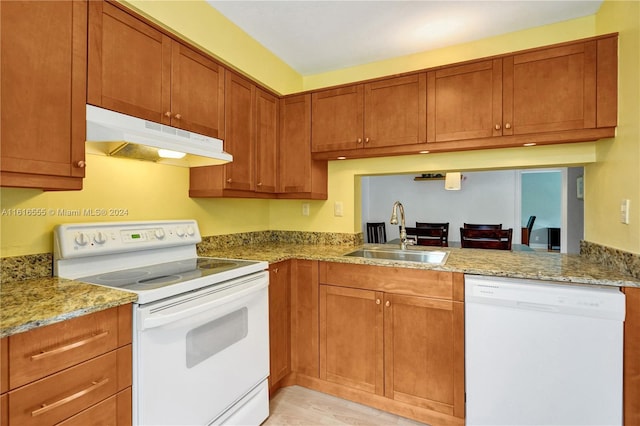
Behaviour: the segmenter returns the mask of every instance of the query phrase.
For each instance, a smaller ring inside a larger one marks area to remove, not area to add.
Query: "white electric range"
[[[133,316],[133,425],[160,425],[259,424],[269,415],[267,377],[269,373],[268,310],[268,266],[266,262],[219,258],[198,257],[196,247],[201,239],[196,221],[192,220],[164,221],[80,223],[59,225],[54,229],[54,275],[137,293]]]

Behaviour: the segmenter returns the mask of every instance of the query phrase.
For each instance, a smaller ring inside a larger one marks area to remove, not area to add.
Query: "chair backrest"
[[[442,235],[443,242],[443,246],[448,246],[448,241],[449,223],[440,223],[420,222],[416,222],[416,228],[425,228],[429,229],[438,228],[443,230],[443,237]]]
[[[461,247],[466,248],[496,249],[505,250],[511,250],[512,244],[512,228],[506,229],[482,229],[460,228],[461,238]]]
[[[463,226],[464,228],[473,229],[502,229],[502,224],[472,224],[464,223]]]
[[[386,227],[385,222],[369,222],[365,225],[367,225],[367,242],[372,243],[386,243]]]
[[[529,217],[526,227],[528,230],[529,235],[531,235],[532,228],[536,218],[537,217],[533,215]]]
[[[415,237],[417,245],[433,246],[448,247],[448,231],[443,227],[406,227],[406,232],[408,237]]]

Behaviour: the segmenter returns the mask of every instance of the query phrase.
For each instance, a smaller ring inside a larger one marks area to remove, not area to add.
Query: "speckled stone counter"
[[[618,286],[640,287],[640,280],[611,268],[597,264],[581,256],[542,252],[517,252],[494,250],[444,248],[451,253],[444,265],[434,265],[421,263],[352,257],[344,257],[344,255],[363,246],[340,246],[306,245],[275,243],[261,243],[234,247],[223,249],[199,249],[199,255],[204,256],[262,260],[272,263],[293,258],[338,262],[394,266],[421,269],[432,269],[470,274],[555,281],[567,283]],[[385,244],[387,248],[400,248],[396,245]],[[375,245],[363,245],[368,248]]]
[[[137,297],[134,293],[127,292],[65,279],[47,277],[22,281],[0,284],[0,338],[32,329],[101,310],[135,301]]]

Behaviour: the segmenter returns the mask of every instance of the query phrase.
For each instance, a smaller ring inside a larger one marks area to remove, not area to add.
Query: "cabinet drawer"
[[[12,425],[35,425],[39,426],[55,424],[107,398],[130,385],[130,374],[125,373],[131,370],[131,346],[127,346],[108,353],[30,384],[19,389],[9,392],[9,420]]]
[[[74,426],[107,425],[130,426],[132,422],[131,403],[131,388],[127,388],[117,394],[58,424],[58,426]]]
[[[410,295],[415,295],[452,300],[462,300],[462,294],[463,282],[462,275],[451,272],[365,265],[357,264],[321,262],[319,275],[320,283],[348,287]]]
[[[112,350],[118,347],[118,307],[106,310],[17,334],[9,337],[9,388],[14,389],[38,379]]]

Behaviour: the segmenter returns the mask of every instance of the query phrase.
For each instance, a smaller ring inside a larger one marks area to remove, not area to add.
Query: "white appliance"
[[[623,322],[625,315],[625,297],[618,289],[567,285],[540,281],[472,276],[465,277],[465,357],[466,379],[466,425],[622,425]]]
[[[186,167],[216,165],[222,164],[232,161],[232,155],[224,151],[222,140],[131,116],[91,105],[86,105],[86,137],[88,153],[116,156],[152,161],[160,163]]]
[[[217,424],[258,425],[269,416],[267,377],[269,373],[268,284],[267,262],[197,257],[196,244],[201,241],[197,223],[192,220],[178,221],[115,222],[68,224],[56,226],[54,233],[54,275],[134,292],[139,296],[133,314],[133,425],[202,425]]]

